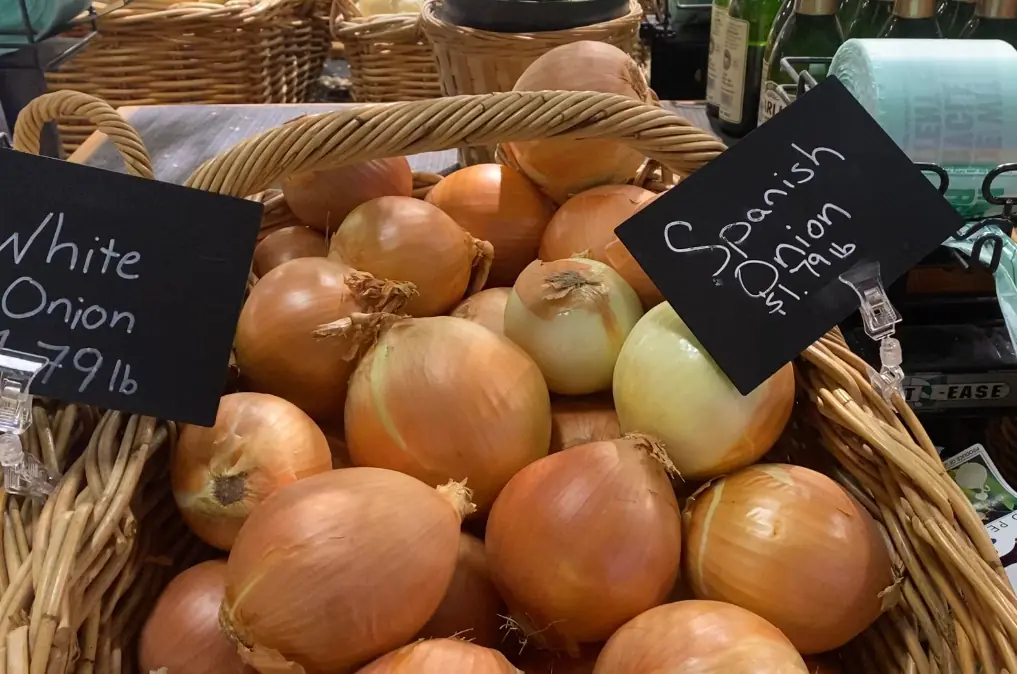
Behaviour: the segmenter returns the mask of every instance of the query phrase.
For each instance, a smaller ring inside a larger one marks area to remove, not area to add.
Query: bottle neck
[[[999,19],[1017,19],[1017,0],[978,0],[977,9],[977,15],[984,18]]]
[[[895,0],[894,10],[894,14],[899,17],[909,19],[915,19],[930,18],[935,16],[936,4],[936,0]]]
[[[837,0],[796,0],[795,5],[795,12],[800,15],[817,16],[832,15],[836,14],[838,5]]]

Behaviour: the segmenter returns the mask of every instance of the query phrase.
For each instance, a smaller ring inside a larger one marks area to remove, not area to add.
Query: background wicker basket
[[[778,458],[801,460],[839,480],[880,523],[898,572],[897,583],[884,596],[885,614],[845,650],[857,663],[847,671],[875,674],[1017,673],[1017,601],[983,525],[958,486],[949,478],[927,433],[899,394],[889,405],[869,386],[865,363],[849,350],[836,330],[807,349],[795,363],[798,399],[787,433],[775,449]],[[175,425],[113,412],[102,415],[72,406],[46,406],[39,402],[26,446],[49,466],[63,470],[64,478],[45,504],[0,494],[4,514],[0,574],[0,643],[7,646],[7,674],[75,671],[79,674],[133,670],[132,640],[152,599],[174,570],[201,557],[201,550],[180,530],[165,474],[166,449],[175,439]],[[688,174],[720,154],[722,144],[672,113],[624,97],[586,92],[497,93],[493,94],[376,106],[301,118],[251,138],[200,167],[187,182],[189,186],[235,196],[259,195],[288,175],[342,163],[471,145],[550,138],[610,138],[629,144],[666,168],[663,176]],[[39,98],[23,111],[16,130],[16,149],[36,152],[42,123],[68,113],[87,117],[110,135],[135,175],[152,175],[140,139],[108,106],[87,96],[62,93]],[[274,224],[292,217],[277,194],[266,200]]]
[[[116,106],[191,103],[288,103],[304,101],[320,73],[331,46],[327,22],[328,5],[320,0],[228,0],[223,4],[188,2],[169,6],[162,0],[139,0],[106,15],[97,23],[101,35],[58,71],[47,75],[50,90],[75,90],[90,93]],[[64,148],[69,154],[94,130],[84,119],[61,120],[60,129]]]

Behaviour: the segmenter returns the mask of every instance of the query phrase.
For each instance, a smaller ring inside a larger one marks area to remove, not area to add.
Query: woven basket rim
[[[140,25],[152,23],[154,27],[193,22],[202,23],[210,21],[233,20],[248,21],[257,19],[264,15],[308,4],[307,0],[257,0],[243,5],[238,3],[224,4],[197,1],[193,2],[184,2],[161,8],[151,5],[146,5],[143,0],[136,0],[136,2],[124,7],[112,10],[96,20],[101,31],[120,27],[138,29]]]

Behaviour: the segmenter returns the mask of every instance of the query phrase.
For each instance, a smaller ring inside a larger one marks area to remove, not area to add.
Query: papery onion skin
[[[218,615],[226,584],[226,560],[213,560],[199,564],[180,573],[164,589],[146,621],[139,640],[138,663],[142,672],[155,672],[163,668],[174,674],[256,674],[241,659],[236,649],[220,631]]]
[[[518,663],[524,674],[592,674],[601,645],[587,645],[580,649],[580,655],[574,658],[566,653],[542,650],[530,647],[525,650]]]
[[[661,440],[682,477],[688,480],[701,480],[719,476],[755,462],[767,452],[783,431],[794,405],[794,377],[791,363],[786,365],[747,396],[742,396],[703,348],[669,304],[662,303],[649,311],[632,330],[619,354],[614,373],[613,393],[622,431],[648,433]]]
[[[494,650],[456,639],[434,639],[417,642],[403,647],[382,657],[360,670],[357,674],[521,674],[502,654]]]
[[[604,185],[584,191],[572,197],[562,205],[551,219],[543,235],[538,257],[545,262],[573,257],[584,253],[590,258],[609,265],[604,248],[617,238],[614,230],[640,210],[642,204],[655,198],[652,192],[633,185]]]
[[[719,602],[693,600],[666,604],[649,610],[627,623],[610,638],[598,658],[593,674],[758,674],[809,674],[801,657],[780,630],[753,613],[732,605]]]
[[[463,300],[450,314],[454,317],[464,319],[484,326],[499,334],[504,334],[504,319],[505,307],[512,288],[487,288]]]
[[[493,579],[525,637],[545,648],[577,653],[580,644],[602,641],[628,620],[663,601],[673,587],[679,568],[681,552],[681,520],[666,469],[655,454],[664,452],[646,437],[630,437],[565,449],[522,469],[506,486],[495,503],[488,520],[485,543]]]
[[[508,480],[523,467],[547,454],[550,438],[550,401],[546,386],[534,361],[507,339],[475,323],[452,317],[406,319],[388,328],[360,363],[351,379],[345,415],[346,440],[355,465],[383,467],[406,473],[432,485],[467,480],[479,512],[485,511]]]
[[[282,190],[291,211],[306,225],[322,232],[333,233],[352,210],[361,204],[376,198],[388,196],[411,197],[413,188],[413,176],[408,161],[403,157],[395,157],[372,160],[293,175],[283,181]]]
[[[552,401],[552,429],[550,454],[575,446],[600,441],[616,439],[621,437],[619,421],[610,398],[592,396],[581,398],[559,398]]]
[[[487,284],[488,287],[511,286],[524,267],[536,258],[542,235],[554,211],[554,207],[527,177],[511,167],[498,164],[481,164],[463,168],[444,178],[428,193],[426,200],[441,209],[474,237],[491,243],[494,248],[494,258]]]
[[[348,468],[313,476],[277,491],[251,514],[236,540],[228,561],[226,594],[219,617],[225,632],[236,638],[243,659],[262,672],[294,663],[308,672],[346,672],[411,640],[439,605],[455,569],[461,517],[469,509],[416,480],[397,472],[371,468]]]
[[[540,368],[550,391],[566,395],[582,395],[610,389],[616,360],[626,338],[643,313],[639,298],[623,279],[607,265],[590,259],[574,258],[549,262],[534,261],[521,273],[506,304],[504,333],[528,353]]]
[[[272,232],[261,241],[255,249],[253,261],[253,271],[259,277],[263,276],[273,269],[290,260],[308,257],[326,257],[328,245],[322,233],[304,226],[290,226]]]
[[[731,602],[752,611],[778,627],[804,655],[825,652],[844,645],[878,618],[882,610],[881,593],[893,584],[891,562],[884,542],[872,517],[842,488],[826,476],[803,467],[780,464],[763,464],[744,469],[715,482],[688,502],[685,516],[687,543],[686,575],[696,597]]]
[[[491,580],[483,541],[463,532],[460,539],[459,554],[455,572],[441,604],[418,635],[418,638],[438,638],[457,637],[486,648],[496,648],[502,641],[501,629],[505,612],[504,604]]]
[[[326,438],[310,417],[290,402],[267,394],[242,392],[224,396],[220,402],[215,425],[211,428],[189,425],[184,427],[171,455],[171,479],[173,494],[185,522],[206,543],[228,551],[250,512],[274,491],[305,477],[332,469],[332,458]]]

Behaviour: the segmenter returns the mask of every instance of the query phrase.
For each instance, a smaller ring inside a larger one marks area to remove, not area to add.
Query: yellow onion
[[[308,257],[325,257],[327,253],[327,243],[322,233],[305,226],[290,226],[272,232],[261,241],[255,249],[253,261],[253,271],[259,277],[263,276],[273,269],[290,260]]]
[[[643,313],[639,298],[623,279],[607,265],[594,260],[574,258],[549,262],[534,261],[521,273],[506,304],[504,334],[519,345],[537,362],[551,392],[570,395],[580,395],[610,389],[616,359],[626,338]]]
[[[872,517],[841,487],[826,476],[806,468],[780,464],[765,464],[749,467],[710,484],[688,502],[685,518],[687,542],[686,575],[696,597],[731,602],[758,614],[780,629],[803,654],[825,652],[844,645],[878,618],[882,610],[881,594],[894,582],[887,548]]]
[[[457,639],[432,639],[418,642],[408,645],[382,657],[360,670],[357,674],[521,674],[500,652]]]
[[[417,636],[423,638],[458,637],[480,646],[495,648],[501,641],[500,629],[503,623],[504,605],[491,580],[483,542],[464,532],[460,539],[459,555],[454,575],[440,606]]]
[[[463,168],[444,178],[428,193],[426,200],[441,209],[473,236],[491,243],[494,248],[494,259],[488,280],[490,287],[510,286],[524,267],[536,258],[542,235],[554,211],[552,205],[528,179],[517,170],[498,164],[481,164]]]
[[[352,210],[361,204],[376,198],[388,196],[410,197],[413,189],[413,177],[408,161],[403,157],[394,157],[335,167],[293,175],[283,181],[282,190],[289,208],[304,224],[323,232],[333,233]]]
[[[499,334],[504,334],[504,319],[505,307],[512,288],[489,288],[468,297],[453,309],[450,315],[454,317],[464,319],[484,326]]]
[[[754,674],[809,674],[804,662],[787,638],[775,627],[759,616],[733,605],[719,602],[694,600],[666,604],[647,611],[626,624],[609,639],[598,658],[593,674]]]
[[[571,196],[598,185],[626,183],[633,178],[644,160],[640,153],[621,143],[603,140],[544,140],[510,143],[505,147],[526,175],[557,203],[562,204]],[[513,91],[592,91],[617,94],[645,102],[652,102],[652,94],[637,64],[621,50],[607,43],[591,41],[579,41],[557,47],[543,54],[528,67],[516,82]]]
[[[223,550],[229,550],[240,528],[253,508],[278,489],[302,478],[332,469],[332,457],[324,434],[304,412],[288,401],[266,394],[243,392],[224,396],[220,402],[215,425],[210,428],[190,425],[184,426],[171,457],[171,480],[174,497],[185,521],[202,540]]]
[[[600,649],[599,645],[581,647],[579,657],[573,657],[566,653],[530,648],[526,649],[518,663],[524,674],[592,674]]]
[[[400,473],[372,468],[348,468],[313,476],[279,490],[251,514],[238,536],[228,559],[226,594],[220,612],[221,628],[236,642],[242,658],[260,671],[346,672],[409,641],[420,630],[439,605],[455,570],[462,517],[471,510],[466,489],[453,483],[436,490]]]
[[[552,430],[550,452],[557,452],[567,448],[592,442],[615,439],[621,437],[619,422],[611,400],[594,397],[587,398],[562,398],[552,401]]]
[[[542,238],[539,254],[540,260],[549,261],[582,255],[609,265],[604,252],[605,246],[617,238],[614,230],[640,210],[641,205],[654,197],[653,192],[631,185],[604,185],[587,190],[572,197],[562,205],[551,219]]]
[[[661,439],[682,478],[694,480],[715,477],[755,462],[767,452],[783,431],[794,404],[794,379],[792,367],[789,363],[746,396],[742,396],[703,348],[669,304],[662,303],[650,310],[631,331],[618,357],[613,380],[614,401],[623,432],[644,432]]]
[[[636,292],[647,310],[665,301],[663,295],[625,246],[618,238],[605,245],[604,254],[607,261],[630,285]]]
[[[434,486],[449,480],[467,480],[478,509],[485,511],[508,480],[523,467],[547,454],[550,436],[550,398],[539,369],[527,355],[507,339],[475,323],[450,317],[399,320],[383,331],[375,347],[366,354],[351,378],[345,416],[346,441],[355,465],[383,467],[406,473]]]
[[[255,674],[240,658],[236,649],[222,633],[219,626],[218,615],[226,584],[226,561],[214,560],[199,564],[182,572],[166,586],[148,617],[142,630],[138,650],[138,663],[142,672],[155,672],[163,669],[174,674]]]
[[[416,316],[432,316],[447,312],[459,302],[469,287],[474,291],[479,290],[486,282],[493,255],[491,244],[474,238],[440,209],[423,201],[407,197],[385,197],[369,201],[359,206],[350,213],[330,241],[329,256],[358,270],[367,272],[379,278],[412,282],[418,291],[405,308],[406,313]]]
[[[399,311],[412,293],[412,285],[381,281],[368,274],[354,271],[342,263],[324,258],[304,258],[288,262],[271,271],[254,286],[240,315],[235,341],[236,355],[241,374],[250,389],[282,397],[295,404],[317,420],[341,419],[349,377],[354,368],[361,344],[357,333],[322,340],[313,333],[318,327],[358,312]]]
[[[551,455],[524,468],[510,480],[492,507],[486,530],[485,544],[492,577],[524,637],[546,648],[578,654],[579,644],[602,641],[628,620],[663,601],[671,591],[679,570],[681,547],[681,520],[668,476],[669,463],[661,447],[645,435],[573,447]]]

